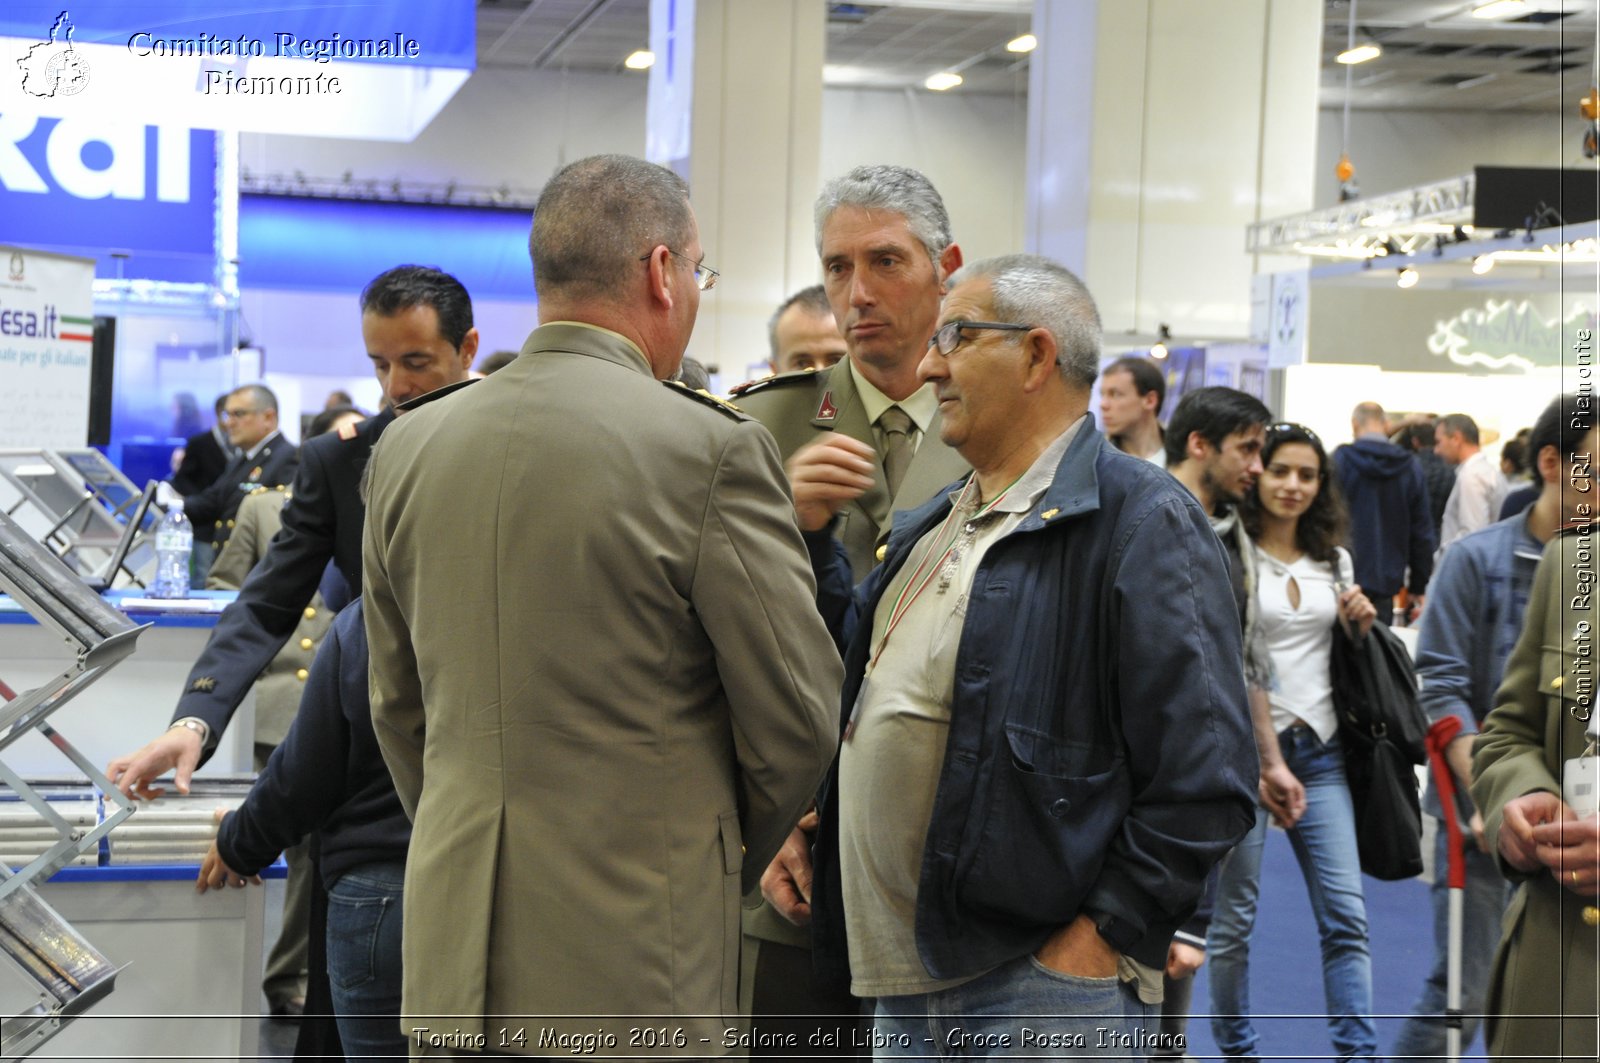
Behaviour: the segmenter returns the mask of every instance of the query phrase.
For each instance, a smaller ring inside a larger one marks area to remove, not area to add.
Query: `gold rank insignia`
[[[216,685],[216,679],[213,677],[205,676],[196,678],[191,685],[191,691],[200,692],[209,692],[213,691]]]
[[[258,481],[263,472],[263,466],[257,466],[252,469],[249,475],[249,479],[251,482]]]

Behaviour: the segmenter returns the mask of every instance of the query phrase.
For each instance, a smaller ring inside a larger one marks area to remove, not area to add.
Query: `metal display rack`
[[[153,528],[161,510],[150,510],[150,486],[142,491],[94,448],[0,448],[0,502],[5,512],[85,579],[111,587],[121,575],[142,586],[139,569],[153,566]]]
[[[46,904],[34,889],[67,864],[96,849],[113,828],[132,813],[134,807],[100,771],[46,721],[58,709],[134,651],[137,638],[148,625],[138,625],[102,600],[60,559],[4,514],[0,514],[0,586],[43,626],[58,633],[74,656],[64,671],[37,687],[10,697],[0,708],[0,780],[54,829],[57,839],[15,873],[0,864],[0,953],[41,990],[38,1004],[0,1025],[0,1062],[25,1058],[79,1014],[112,991],[117,973],[113,965]],[[115,806],[87,830],[82,822],[70,822],[45,797],[4,763],[4,751],[30,729],[41,733]]]

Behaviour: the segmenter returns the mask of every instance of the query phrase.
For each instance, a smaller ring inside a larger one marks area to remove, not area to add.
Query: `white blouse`
[[[1279,733],[1302,720],[1326,743],[1336,732],[1338,725],[1332,697],[1330,663],[1334,625],[1338,616],[1334,568],[1305,556],[1288,565],[1252,544],[1257,562],[1259,619],[1272,660],[1276,682],[1269,696],[1273,729]],[[1289,591],[1291,580],[1299,586],[1299,606],[1292,606]]]

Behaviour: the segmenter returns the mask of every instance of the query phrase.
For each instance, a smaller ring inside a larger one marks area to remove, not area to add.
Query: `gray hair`
[[[993,309],[998,321],[1044,328],[1054,336],[1058,348],[1057,361],[1063,376],[1071,383],[1091,387],[1097,378],[1101,347],[1101,320],[1092,296],[1078,276],[1048,258],[1032,254],[1012,254],[987,259],[961,267],[947,282],[950,289],[968,281],[982,279],[990,281]]]
[[[886,210],[902,215],[912,233],[924,245],[934,263],[953,242],[948,213],[938,192],[924,175],[910,168],[890,165],[859,166],[844,176],[828,181],[816,201],[814,210],[815,236],[819,256],[821,254],[823,229],[833,213],[841,207],[850,206],[871,210]]]
[[[833,312],[822,284],[816,284],[796,292],[780,304],[769,320],[767,327],[771,357],[775,360],[778,355],[777,329],[780,318],[791,308],[798,307],[808,314],[832,317]]]
[[[669,169],[629,156],[612,154],[587,157],[562,168],[546,183],[535,208],[530,244],[536,291],[540,297],[612,298],[624,291],[640,257],[661,243],[682,254],[694,228],[685,180]]]
[[[231,394],[238,395],[246,398],[255,410],[277,412],[279,408],[278,401],[274,392],[264,385],[255,383],[238,386]]]

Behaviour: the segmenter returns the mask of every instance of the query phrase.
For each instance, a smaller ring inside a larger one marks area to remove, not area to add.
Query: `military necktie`
[[[892,405],[880,415],[877,422],[883,433],[884,441],[883,462],[889,495],[892,500],[897,494],[901,482],[914,454],[910,433],[913,423],[909,414],[898,406]]]

